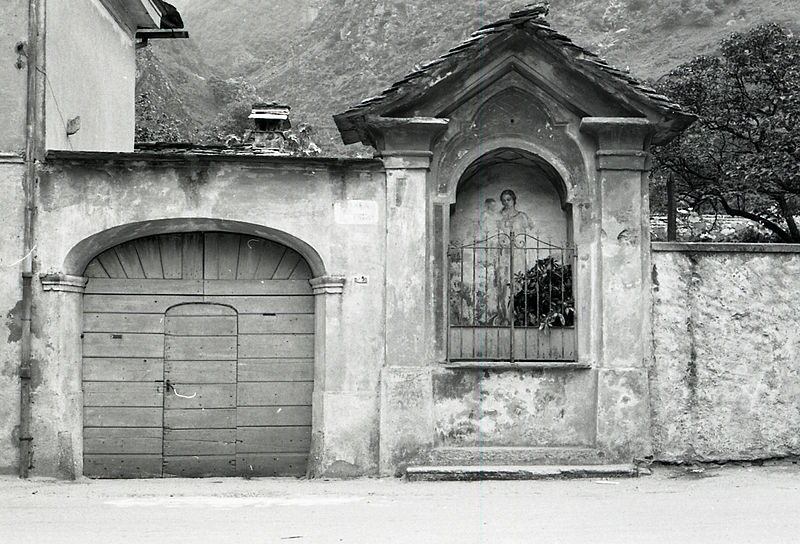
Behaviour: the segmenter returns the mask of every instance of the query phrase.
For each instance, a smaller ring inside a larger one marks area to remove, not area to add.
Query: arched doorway
[[[218,476],[235,475],[305,475],[311,439],[311,398],[313,386],[314,308],[309,264],[294,250],[276,242],[252,236],[215,232],[193,232],[151,236],[130,241],[104,251],[89,263],[84,274],[89,279],[84,298],[83,359],[84,417],[84,474],[91,477]]]
[[[573,292],[573,277],[576,253],[572,243],[572,222],[563,182],[554,168],[540,158],[526,151],[510,148],[499,148],[487,153],[466,168],[457,186],[455,201],[450,210],[448,260],[448,360],[453,361],[576,361],[575,304]]]

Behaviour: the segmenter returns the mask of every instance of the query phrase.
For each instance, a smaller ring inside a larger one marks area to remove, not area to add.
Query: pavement
[[[12,476],[0,476],[0,544],[23,543],[298,543],[448,543],[471,544],[532,543],[796,543],[800,542],[800,465],[780,461],[767,466],[655,467],[652,475],[637,478],[519,481],[440,482],[410,482],[400,479],[316,480],[296,479],[239,479],[235,478],[135,480],[80,480],[71,482],[42,479],[21,480]]]

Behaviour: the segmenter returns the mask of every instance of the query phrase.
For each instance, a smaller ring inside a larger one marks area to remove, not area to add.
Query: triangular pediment
[[[656,126],[656,140],[667,140],[692,122],[693,117],[665,97],[642,85],[624,71],[613,68],[595,55],[570,41],[567,37],[553,30],[543,18],[541,8],[514,12],[509,18],[485,26],[437,60],[423,65],[382,93],[334,117],[345,143],[368,142],[368,135],[364,128],[366,117],[445,117],[466,101],[490,88],[503,78],[512,75],[526,82],[525,86],[537,89],[540,99],[554,103],[582,117],[644,117]]]

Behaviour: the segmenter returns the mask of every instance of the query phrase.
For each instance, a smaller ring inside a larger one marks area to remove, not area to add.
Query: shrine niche
[[[448,253],[449,293],[449,360],[540,361],[575,361],[575,306],[573,280],[575,252],[572,243],[568,208],[564,204],[559,177],[551,167],[530,153],[512,149],[498,149],[484,156],[466,170],[458,187],[455,204],[451,206],[450,237]]]

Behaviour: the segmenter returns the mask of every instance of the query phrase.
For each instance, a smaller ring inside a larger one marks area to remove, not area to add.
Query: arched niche
[[[496,148],[475,160],[465,168],[455,188],[455,198],[450,208],[446,277],[447,281],[448,360],[452,362],[465,361],[494,361],[515,363],[519,361],[548,361],[571,362],[576,361],[575,304],[573,284],[576,253],[573,244],[571,212],[565,183],[554,167],[533,153],[515,148]]]
[[[516,197],[515,209],[527,219],[528,234],[545,242],[560,246],[572,245],[571,207],[568,201],[567,189],[563,180],[554,167],[541,158],[526,150],[511,148],[497,148],[485,154],[467,166],[456,185],[454,199],[450,207],[450,245],[483,239],[487,233],[496,230],[498,222],[508,221],[509,210],[504,205],[502,196],[505,191],[512,191]]]

